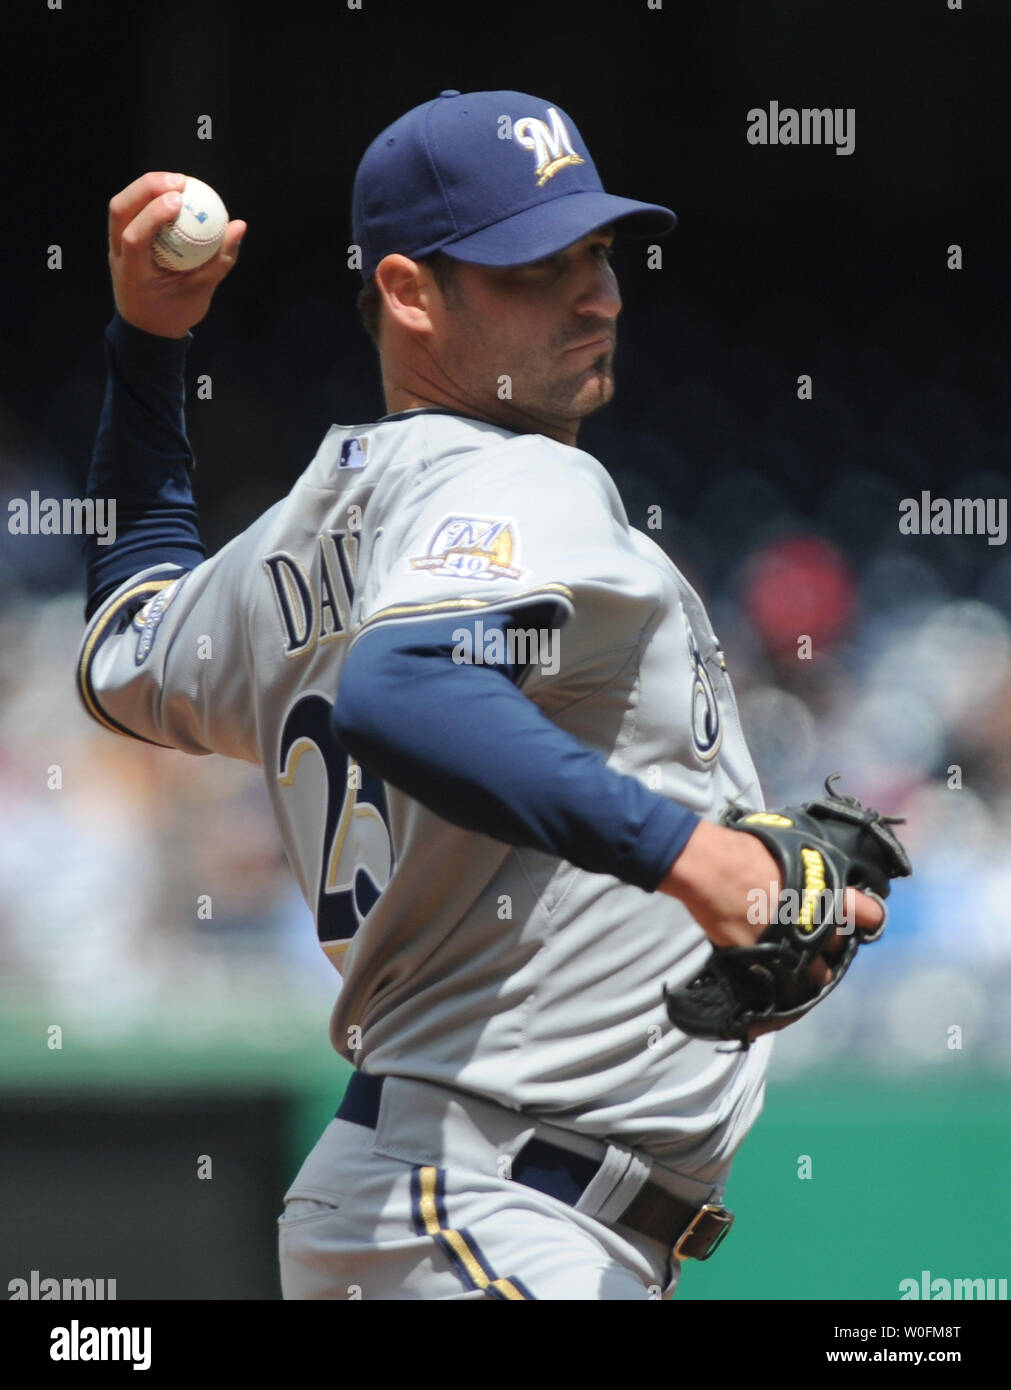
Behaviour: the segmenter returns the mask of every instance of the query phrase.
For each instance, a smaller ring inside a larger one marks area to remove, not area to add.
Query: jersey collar
[[[490,425],[494,428],[503,428],[499,426],[495,426],[493,422],[462,412],[440,407],[416,407],[404,411],[391,413],[379,418],[378,423],[382,423],[411,418],[421,415],[444,415],[471,420],[477,423]]]

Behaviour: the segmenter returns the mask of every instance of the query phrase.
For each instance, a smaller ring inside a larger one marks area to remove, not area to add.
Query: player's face
[[[508,268],[492,268],[457,262],[455,282],[446,299],[434,346],[442,367],[459,392],[479,414],[564,439],[574,439],[579,420],[608,402],[614,394],[613,363],[617,317],[622,305],[609,253],[615,236],[610,228],[600,229],[545,260]]]

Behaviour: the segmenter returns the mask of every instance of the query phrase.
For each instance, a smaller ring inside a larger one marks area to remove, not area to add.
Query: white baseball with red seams
[[[213,258],[222,245],[229,220],[226,208],[220,197],[210,186],[195,178],[187,177],[182,193],[182,204],[175,221],[162,227],[155,238],[153,252],[156,263],[164,269],[183,271],[197,268]]]

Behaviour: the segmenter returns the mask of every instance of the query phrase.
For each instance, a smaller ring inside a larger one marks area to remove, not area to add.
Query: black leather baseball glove
[[[863,807],[856,798],[833,791],[838,772],[826,778],[826,796],[780,810],[756,812],[731,805],[721,818],[721,824],[758,837],[778,861],[782,891],[772,919],[751,947],[716,947],[702,972],[685,986],[664,992],[668,1015],[677,1028],[689,1035],[709,1040],[738,1040],[745,1048],[759,1035],[791,1025],[826,997],[843,978],[860,945],[878,939],[885,923],[870,932],[845,920],[843,893],[850,886],[882,901],[889,895],[891,879],[912,874],[909,858],[890,826],[903,822]],[[826,952],[837,930],[842,940],[841,952],[826,960],[833,973],[825,984],[813,983],[809,967]]]

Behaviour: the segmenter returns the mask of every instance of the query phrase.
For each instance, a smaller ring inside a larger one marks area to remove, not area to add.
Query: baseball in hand
[[[182,203],[175,221],[160,228],[154,242],[153,250],[154,259],[160,267],[174,271],[185,271],[197,268],[213,258],[222,245],[229,219],[227,211],[219,195],[204,182],[188,176],[181,193]]]

